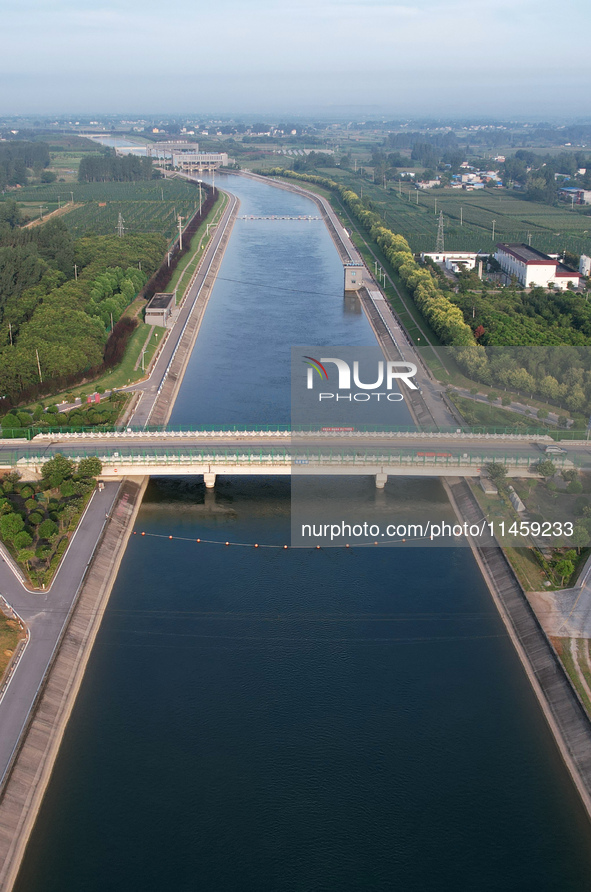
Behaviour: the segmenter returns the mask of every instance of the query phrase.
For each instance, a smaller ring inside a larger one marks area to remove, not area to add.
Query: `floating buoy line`
[[[197,544],[220,545],[225,547],[256,548],[287,550],[291,548],[310,548],[316,550],[321,550],[328,547],[344,548],[348,549],[352,547],[350,543],[344,544],[322,545],[298,546],[254,543],[236,542],[224,540],[212,540],[206,539],[150,533],[143,531],[139,532],[134,530],[132,535],[139,535],[143,537],[157,538],[178,541],[183,541]],[[355,543],[355,547],[372,547],[399,544],[403,544],[407,542],[406,538],[400,539],[392,539],[370,542],[363,542]],[[430,541],[430,537],[418,537],[412,539],[412,542],[418,542],[423,540]]]

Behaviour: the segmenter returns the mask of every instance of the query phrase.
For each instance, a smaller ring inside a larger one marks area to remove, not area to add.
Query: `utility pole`
[[[463,206],[461,206],[460,211],[460,225],[463,226]]]
[[[495,237],[495,228],[496,220],[493,219],[492,222],[492,240],[494,243]]]
[[[111,331],[112,331],[114,327],[113,316],[112,312],[110,313],[111,325]]]
[[[71,201],[72,205],[74,203],[73,192],[74,191],[70,191],[71,197]]]
[[[74,264],[75,278],[76,282],[77,280],[77,264]]]
[[[11,347],[13,344],[12,331],[11,324],[9,321],[9,331],[10,341]]]
[[[531,248],[531,244],[532,234],[531,232],[528,232],[528,244]]]
[[[43,207],[44,206],[40,205],[40,218],[42,221],[43,217]]]
[[[40,383],[44,383],[43,382],[39,357],[38,351],[36,348],[36,354],[38,369],[40,379]]]
[[[178,215],[179,238],[179,248],[181,251],[183,246],[182,239],[182,221],[183,219],[181,215]]]
[[[437,214],[437,197],[435,197],[435,207],[434,211],[435,217]]]
[[[202,180],[198,179],[199,191],[199,213],[201,216],[202,206]]]
[[[121,212],[119,212],[118,215],[118,220],[117,229],[118,235],[121,239],[124,235],[124,219]]]

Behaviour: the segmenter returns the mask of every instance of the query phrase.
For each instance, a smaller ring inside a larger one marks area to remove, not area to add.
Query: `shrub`
[[[36,526],[42,522],[44,518],[42,514],[38,512],[33,512],[28,516],[28,521],[31,525]]]
[[[27,547],[32,544],[33,539],[29,533],[24,530],[15,535],[13,542],[14,546],[19,550]]]
[[[12,413],[8,413],[2,420],[1,425],[3,430],[8,430],[22,427],[20,421],[17,415]]]
[[[44,539],[48,539],[57,533],[58,527],[56,523],[50,519],[47,519],[41,523],[41,524],[38,528],[38,534],[40,538]]]
[[[27,499],[25,503],[25,507],[30,511],[34,511],[37,507],[37,503],[35,499],[33,498],[29,498],[31,499]]]
[[[567,489],[567,493],[572,494],[577,494],[582,492],[583,488],[582,483],[578,480],[571,480],[568,484]]]

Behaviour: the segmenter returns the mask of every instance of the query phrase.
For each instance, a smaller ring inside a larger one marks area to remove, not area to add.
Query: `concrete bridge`
[[[536,473],[536,464],[549,456],[558,467],[590,467],[591,451],[585,441],[569,442],[565,454],[547,456],[544,451],[550,438],[503,434],[449,433],[423,433],[412,431],[336,431],[300,432],[263,430],[213,431],[127,431],[111,433],[42,434],[32,440],[0,443],[0,469],[15,468],[28,477],[38,477],[44,463],[59,451],[76,461],[89,456],[98,456],[103,463],[103,479],[119,479],[126,476],[202,476],[208,488],[214,486],[217,475],[335,475],[374,476],[378,487],[384,486],[388,476],[479,476],[488,462],[505,464],[508,476],[528,476]]]

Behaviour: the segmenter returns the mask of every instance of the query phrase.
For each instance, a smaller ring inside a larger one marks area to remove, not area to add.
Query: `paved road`
[[[135,426],[144,426],[148,421],[158,394],[183,333],[187,322],[195,305],[229,221],[238,201],[235,195],[230,195],[228,203],[202,258],[200,269],[179,313],[174,325],[170,330],[159,356],[147,380],[138,384],[132,385],[122,390],[141,392],[140,401],[134,412],[131,422]]]
[[[267,452],[272,449],[294,451],[310,448],[325,452],[374,453],[376,448],[406,454],[411,451],[449,453],[454,456],[493,454],[535,458],[537,460],[551,458],[557,466],[572,462],[583,468],[591,466],[591,444],[566,442],[564,456],[548,456],[544,453],[545,441],[538,443],[530,437],[491,436],[471,434],[375,433],[306,433],[237,431],[233,432],[197,432],[125,433],[98,434],[42,436],[28,442],[11,443],[6,441],[0,444],[0,465],[13,465],[19,458],[36,457],[43,459],[58,452],[74,457],[98,455],[107,459],[130,456],[177,454],[198,454],[202,452]]]
[[[29,592],[14,572],[10,561],[4,553],[0,557],[0,592],[26,623],[30,632],[30,640],[0,704],[0,782],[3,777],[53,653],[89,562],[93,554],[108,513],[112,507],[120,486],[119,482],[106,483],[103,492],[96,491],[76,532],[50,589],[45,592]]]

